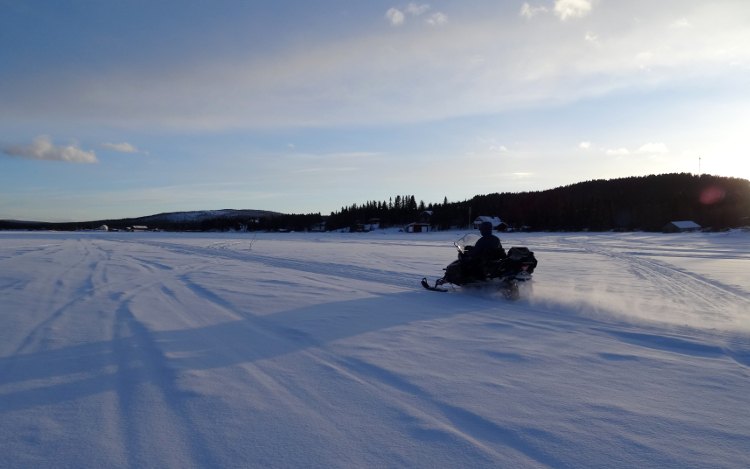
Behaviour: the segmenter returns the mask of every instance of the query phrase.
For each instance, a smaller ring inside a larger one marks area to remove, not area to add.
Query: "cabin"
[[[368,232],[380,229],[380,218],[370,218],[366,223],[358,222],[351,226],[349,229],[350,232]]]
[[[434,211],[428,210],[424,210],[417,216],[417,221],[410,223],[404,227],[404,231],[411,233],[416,233],[427,232],[432,231],[431,219]]]
[[[326,230],[326,221],[319,221],[321,222],[314,223],[309,227],[309,231],[314,232],[325,232]]]
[[[666,233],[689,232],[699,231],[702,227],[696,223],[692,221],[687,220],[685,221],[672,221],[668,223],[663,227],[662,231]]]
[[[478,230],[482,223],[487,222],[492,223],[493,230],[498,231],[506,231],[509,226],[498,217],[494,216],[478,216],[473,222],[473,227]]]
[[[365,231],[372,231],[380,229],[381,225],[381,220],[378,218],[370,218],[364,225]]]
[[[407,225],[406,224],[405,231],[409,233],[415,233],[428,232],[432,229],[430,223],[414,222]]]

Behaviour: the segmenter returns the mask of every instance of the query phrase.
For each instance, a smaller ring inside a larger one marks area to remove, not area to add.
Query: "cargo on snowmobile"
[[[470,254],[471,250],[479,239],[477,234],[468,234],[453,243],[458,252],[458,258],[446,267],[444,276],[436,280],[434,285],[430,285],[425,277],[420,283],[428,290],[446,292],[444,285],[449,284],[462,287],[484,287],[497,288],[506,298],[515,299],[520,297],[519,286],[531,281],[533,272],[537,265],[537,261],[532,251],[525,247],[511,247],[507,252],[500,246],[486,256],[480,259],[473,258]]]

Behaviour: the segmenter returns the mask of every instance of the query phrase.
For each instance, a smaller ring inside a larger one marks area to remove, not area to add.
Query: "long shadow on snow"
[[[138,243],[152,246],[174,253],[190,256],[201,256],[213,258],[221,258],[234,261],[247,262],[255,262],[276,268],[283,268],[292,270],[339,277],[348,279],[355,275],[358,280],[367,280],[387,284],[400,286],[405,282],[413,281],[413,277],[407,275],[402,272],[389,270],[358,267],[344,262],[324,262],[320,261],[314,262],[276,256],[267,256],[254,251],[238,251],[165,242],[152,242],[139,241]]]
[[[179,374],[184,371],[218,368],[277,357],[324,345],[334,341],[422,321],[432,320],[495,307],[496,303],[483,299],[415,291],[311,306],[264,316],[255,316],[245,311],[245,319],[193,329],[165,331],[151,331],[139,323],[130,327],[132,334],[108,341],[88,343],[40,352],[0,358],[0,413],[77,399],[109,391],[117,391],[126,376],[131,390],[140,383],[150,383],[168,391],[173,399],[192,396],[179,388]],[[137,321],[131,313],[117,313],[123,321]],[[32,387],[28,382],[42,380],[40,386]],[[162,369],[160,373],[149,372],[155,368]],[[142,353],[146,344],[150,353]]]

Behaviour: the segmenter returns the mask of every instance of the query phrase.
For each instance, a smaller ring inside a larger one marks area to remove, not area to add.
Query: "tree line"
[[[750,183],[747,179],[681,173],[603,180],[592,180],[542,191],[524,192],[500,192],[475,196],[468,200],[449,202],[445,196],[442,202],[433,203],[417,202],[415,195],[397,195],[382,201],[373,201],[345,206],[325,217],[319,213],[301,214],[270,214],[258,217],[228,216],[210,218],[199,221],[154,221],[153,217],[73,223],[45,223],[0,221],[0,229],[57,229],[61,230],[94,229],[103,224],[119,229],[142,223],[147,218],[149,227],[169,231],[281,231],[342,230],[351,229],[377,221],[380,227],[403,226],[411,222],[426,221],[434,229],[466,228],[478,216],[498,216],[512,229],[543,231],[594,231],[627,230],[659,231],[670,221],[691,220],[704,227],[718,230],[750,225]]]
[[[669,221],[692,220],[706,228],[723,229],[750,225],[750,182],[745,179],[683,173],[603,180],[592,180],[542,191],[512,193],[508,192],[477,195],[467,200],[449,203],[445,197],[442,203],[416,204],[414,196],[397,196],[394,202],[370,202],[360,205],[351,205],[331,214],[327,224],[330,229],[343,228],[377,218],[382,226],[394,226],[418,220],[421,213],[431,211],[430,223],[436,230],[468,226],[478,215],[499,216],[510,228],[545,231],[588,231],[629,230],[660,231]]]

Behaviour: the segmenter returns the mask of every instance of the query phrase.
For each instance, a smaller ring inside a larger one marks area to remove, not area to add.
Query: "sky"
[[[89,1],[0,0],[0,219],[75,221],[142,216],[161,212],[234,208],[327,214],[348,205],[409,194],[426,203],[465,200],[479,194],[544,190],[588,180],[679,172],[750,178],[750,85],[750,1],[636,0],[482,0],[414,2],[330,0],[315,1]]]

